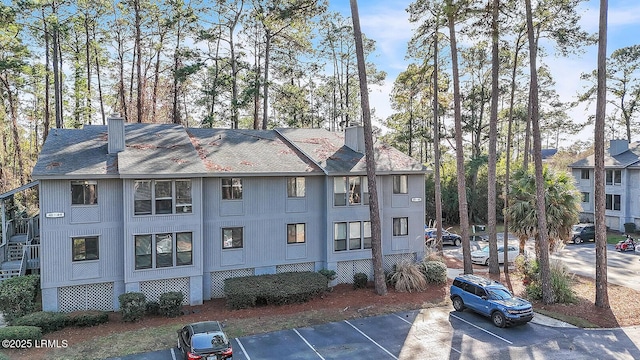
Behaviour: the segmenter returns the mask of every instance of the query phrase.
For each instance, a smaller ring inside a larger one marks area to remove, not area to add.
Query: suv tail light
[[[203,359],[203,357],[199,355],[189,352],[187,354],[187,360],[199,360]]]

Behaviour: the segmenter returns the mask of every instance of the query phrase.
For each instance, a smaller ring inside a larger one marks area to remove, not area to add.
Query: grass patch
[[[546,310],[542,309],[535,309],[535,312],[556,319],[576,326],[582,328],[599,328],[599,326],[588,321],[582,318],[571,316],[566,315]]]
[[[622,234],[614,233],[607,233],[607,243],[610,244],[614,245],[618,243],[620,241],[622,241],[626,239],[626,235]]]

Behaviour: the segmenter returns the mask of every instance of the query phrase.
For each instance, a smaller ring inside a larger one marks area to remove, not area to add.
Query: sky
[[[390,106],[389,97],[394,82],[399,73],[405,70],[409,63],[405,58],[408,42],[416,25],[409,22],[406,10],[412,1],[408,0],[358,0],[358,6],[362,31],[367,37],[376,41],[376,52],[366,59],[377,64],[378,69],[388,73],[383,86],[370,86],[370,103],[375,110],[378,117],[383,119],[391,115],[393,111]],[[587,84],[580,81],[580,74],[590,72],[596,68],[597,60],[597,46],[591,46],[581,55],[564,58],[554,56],[553,50],[549,50],[549,55],[544,61],[549,67],[556,83],[556,89],[562,102],[574,101],[577,95]],[[611,54],[616,49],[640,43],[640,0],[609,0],[607,54]],[[578,13],[582,14],[581,27],[592,34],[598,30],[599,0],[584,1]],[[578,134],[561,139],[560,147],[568,146],[577,139],[593,139],[593,128],[586,128]],[[338,12],[347,17],[351,16],[349,0],[330,0],[330,10]],[[583,122],[596,111],[580,105],[568,113],[576,121]]]

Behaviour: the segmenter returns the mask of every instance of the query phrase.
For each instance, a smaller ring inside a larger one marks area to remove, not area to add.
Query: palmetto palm
[[[549,244],[549,249],[553,249],[560,241],[569,240],[572,226],[577,223],[580,210],[580,195],[573,182],[573,178],[567,172],[560,172],[544,167],[543,175]],[[532,172],[520,169],[514,175],[509,194],[509,207],[504,210],[510,225],[510,229],[520,238],[520,252],[523,253],[525,240],[532,237],[536,240],[536,255],[540,251],[537,241],[539,233],[537,218],[535,184],[535,178]]]

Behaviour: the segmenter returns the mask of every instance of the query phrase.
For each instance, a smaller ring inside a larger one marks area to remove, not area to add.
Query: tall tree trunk
[[[268,102],[269,80],[269,64],[270,56],[271,38],[271,34],[269,30],[265,28],[265,49],[264,72],[263,97],[263,109],[262,129],[265,130],[267,129],[268,121]]]
[[[12,134],[14,146],[14,159],[17,160],[18,167],[16,172],[14,168],[14,170],[17,174],[19,179],[19,184],[22,185],[26,182],[24,180],[23,161],[22,156],[18,122],[17,120],[16,101],[9,82],[7,79],[0,77],[0,80],[5,88],[6,92],[7,100],[9,108],[9,114],[11,118],[11,124]]]
[[[365,151],[369,198],[369,209],[370,213],[372,244],[372,257],[374,273],[375,288],[378,295],[387,295],[387,290],[382,258],[380,215],[379,213],[373,145],[372,132],[368,94],[368,89],[366,73],[366,69],[359,18],[358,9],[356,0],[350,0],[351,9],[358,64],[358,69],[364,128]]]
[[[442,221],[442,201],[441,186],[440,163],[440,131],[438,97],[439,93],[438,70],[438,55],[439,49],[438,45],[439,29],[438,31],[439,18],[435,20],[434,38],[433,71],[433,90],[433,136],[434,166],[434,181],[435,203],[437,240],[436,241],[438,252],[442,254],[443,250],[442,237],[442,230],[443,226]]]
[[[49,72],[50,60],[49,56],[50,46],[49,42],[50,34],[48,33],[48,29],[44,7],[42,7],[42,13],[45,47],[45,90],[44,108],[43,137],[43,144],[47,137],[48,137],[50,124],[50,77]]]
[[[466,186],[462,132],[461,100],[460,91],[458,61],[457,44],[456,39],[455,26],[456,10],[451,0],[447,0],[447,12],[450,42],[452,65],[452,75],[454,87],[454,108],[455,130],[456,158],[458,199],[459,205],[459,213],[463,252],[463,265],[465,274],[473,274],[473,269],[471,261],[471,254],[469,232],[469,216],[466,190]]]
[[[100,113],[102,121],[102,125],[106,125],[106,118],[105,114],[103,97],[101,84],[101,80],[100,61],[97,46],[94,49],[94,57],[96,68],[96,73],[98,89],[98,94],[100,106]],[[95,29],[96,31],[95,22],[92,27],[93,38],[96,39]]]
[[[141,39],[141,31],[140,0],[134,0],[135,24],[135,47],[137,52],[136,63],[136,84],[137,88],[136,105],[136,115],[138,124],[143,122],[143,105],[142,103],[143,89],[141,67],[142,56]]]
[[[497,246],[497,231],[496,227],[497,223],[496,214],[497,208],[496,204],[497,190],[496,178],[497,148],[498,98],[499,87],[498,89],[499,65],[500,61],[499,54],[498,11],[500,4],[500,0],[493,0],[492,13],[492,74],[491,97],[491,104],[489,126],[489,143],[488,166],[488,184],[487,201],[489,240],[489,273],[494,274],[500,274]],[[507,247],[504,247],[504,264],[508,263],[508,254]]]
[[[537,63],[537,48],[534,33],[531,4],[531,0],[525,0],[526,5],[528,37],[529,41],[530,69],[531,76],[530,85],[530,105],[531,123],[533,138],[533,156],[535,168],[536,197],[538,233],[538,239],[540,272],[542,287],[542,297],[543,303],[548,304],[555,302],[551,281],[549,258],[548,235],[546,213],[545,195],[541,151],[541,139],[539,123],[538,88]]]
[[[59,69],[59,36],[58,25],[54,23],[52,31],[52,38],[53,42],[52,47],[53,52],[52,57],[54,81],[54,94],[55,110],[56,128],[63,128],[62,99],[61,72]],[[55,1],[52,4],[52,9],[54,14],[58,13]]]
[[[92,114],[91,91],[91,57],[90,52],[91,42],[89,28],[89,24],[88,13],[85,13],[84,19],[85,41],[86,39],[85,46],[86,65],[87,85],[87,93],[85,94],[86,104],[86,109],[88,120],[88,124],[92,124]]]
[[[175,124],[180,124],[181,120],[179,98],[179,87],[180,87],[177,74],[180,62],[179,51],[180,41],[180,30],[178,24],[176,34],[176,46],[174,50],[174,58],[173,75],[172,114],[172,122]]]
[[[605,181],[604,176],[605,172],[604,163],[604,125],[606,114],[606,65],[607,31],[608,0],[600,0],[598,53],[597,90],[596,116],[594,133],[595,163],[595,201],[596,251],[596,283],[595,306],[606,309],[610,308],[608,294],[607,265],[607,244],[605,214]]]

